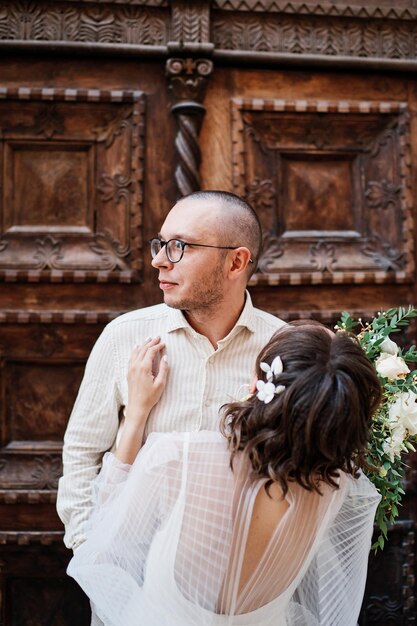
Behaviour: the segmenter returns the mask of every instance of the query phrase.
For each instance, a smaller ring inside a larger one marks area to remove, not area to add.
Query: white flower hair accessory
[[[256,387],[258,391],[257,398],[267,404],[272,401],[275,395],[282,393],[285,389],[284,385],[276,385],[272,382],[275,376],[277,376],[283,372],[283,364],[280,356],[276,356],[270,365],[265,362],[260,362],[260,369],[267,374],[266,375],[267,382],[261,380],[257,380]]]

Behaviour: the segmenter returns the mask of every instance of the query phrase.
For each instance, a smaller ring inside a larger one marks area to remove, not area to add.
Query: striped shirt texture
[[[167,385],[161,398],[150,414],[147,425],[147,432],[214,430],[219,424],[219,408],[224,404],[246,395],[247,391],[243,386],[251,383],[256,356],[277,329],[284,325],[283,320],[253,307],[248,291],[245,305],[235,326],[225,338],[219,341],[216,351],[209,340],[191,327],[181,311],[162,304],[126,313],[108,324],[98,339],[87,362],[84,377],[68,425],[64,440],[63,459],[63,476],[59,481],[57,505],[58,513],[66,528],[64,542],[67,547],[75,549],[85,540],[85,525],[91,512],[92,502],[91,484],[100,469],[103,454],[114,447],[124,408],[128,403],[127,374],[128,361],[134,347],[149,338],[159,336],[166,346],[169,368]]]

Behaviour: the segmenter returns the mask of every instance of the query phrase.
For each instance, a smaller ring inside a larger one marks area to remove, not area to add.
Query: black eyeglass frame
[[[182,260],[184,252],[186,246],[205,247],[209,248],[222,249],[233,250],[238,248],[241,246],[219,246],[186,242],[182,240],[174,238],[166,241],[158,237],[155,237],[151,239],[150,238],[149,243],[151,247],[151,254],[152,258],[155,258],[162,248],[165,247],[165,252],[167,257],[170,262],[175,264]],[[177,260],[172,260],[169,254],[168,249],[168,245],[171,241],[175,241],[180,244],[182,249],[180,258]],[[160,244],[160,249],[154,256],[152,253],[152,242],[157,240]],[[253,259],[251,257],[248,263],[253,263]]]

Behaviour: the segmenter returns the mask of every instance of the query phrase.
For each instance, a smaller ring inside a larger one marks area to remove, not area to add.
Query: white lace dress
[[[273,531],[268,544],[251,575],[243,582],[241,575],[255,500],[265,481],[250,481],[242,465],[233,472],[229,469],[229,453],[224,439],[219,433],[205,431],[196,433],[152,433],[132,466],[123,465],[111,454],[106,455],[101,472],[95,483],[96,505],[90,524],[87,540],[76,552],[68,567],[68,574],[73,576],[92,600],[94,622],[112,626],[347,626],[356,624],[364,590],[374,515],[380,496],[363,474],[357,480],[341,473],[338,490],[325,486],[322,496],[308,492],[292,482],[287,495],[288,509]]]

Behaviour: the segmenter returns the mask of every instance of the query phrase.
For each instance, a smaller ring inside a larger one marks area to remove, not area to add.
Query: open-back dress
[[[357,622],[364,590],[374,517],[380,496],[363,473],[357,479],[340,472],[338,489],[322,484],[322,495],[290,482],[286,497],[288,508],[275,527],[261,556],[248,576],[244,566],[255,500],[267,481],[252,478],[247,462],[239,458],[231,471],[226,439],[218,432],[201,431],[194,433],[151,433],[132,466],[121,464],[111,452],[105,456],[102,469],[94,485],[95,508],[89,524],[87,540],[77,550],[67,570],[92,600],[93,623],[109,626],[354,626]]]

